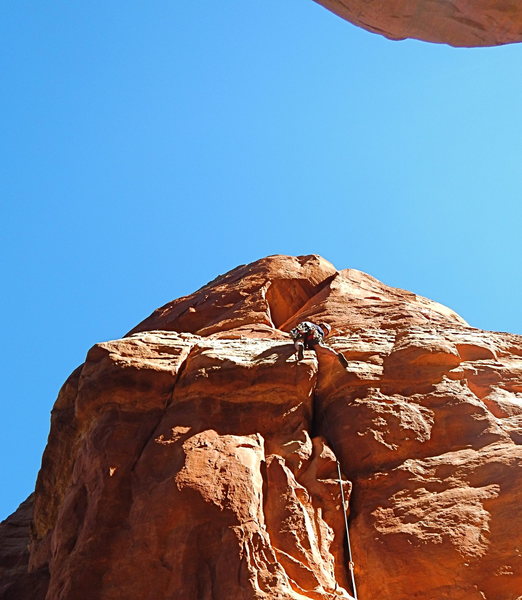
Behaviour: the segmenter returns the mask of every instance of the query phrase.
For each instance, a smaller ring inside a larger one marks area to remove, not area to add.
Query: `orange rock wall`
[[[6,594],[17,588],[17,600],[69,600],[164,599],[187,600],[352,598],[336,459],[341,462],[360,600],[420,598],[459,600],[520,600],[522,581],[521,441],[522,437],[522,341],[519,336],[475,330],[448,308],[411,293],[389,287],[356,270],[339,271],[319,257],[276,257],[237,268],[190,295],[160,308],[124,339],[97,344],[63,387],[53,410],[51,433],[36,488],[29,557],[16,550],[18,569],[5,569]],[[335,328],[330,343],[350,361],[346,370],[326,351],[307,351],[304,361],[296,362],[287,330],[304,317],[328,322]],[[39,597],[24,591],[28,576],[39,583]]]

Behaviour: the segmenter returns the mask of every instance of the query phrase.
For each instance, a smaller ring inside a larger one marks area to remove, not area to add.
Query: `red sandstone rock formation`
[[[476,330],[448,308],[412,293],[388,287],[360,271],[336,269],[323,258],[274,256],[235,269],[192,294],[161,307],[123,339],[95,345],[62,388],[52,414],[52,427],[36,488],[31,530],[28,534],[30,504],[25,505],[0,528],[1,599],[10,600],[261,600],[322,600],[352,597],[336,459],[342,466],[360,600],[435,600],[521,600],[522,584],[522,449],[522,341],[520,336]],[[287,331],[302,318],[328,321],[335,328],[331,344],[350,360],[346,371],[329,353],[308,351],[298,364]]]
[[[314,0],[347,20],[367,30],[395,39],[413,38],[427,41],[467,47],[500,45],[522,41],[522,3],[518,0],[327,0]]]

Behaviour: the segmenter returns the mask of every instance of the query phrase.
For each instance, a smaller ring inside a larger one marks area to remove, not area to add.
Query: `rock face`
[[[516,0],[345,0],[314,0],[343,18],[365,29],[385,36],[392,39],[401,39],[410,38],[467,47],[500,45],[522,41],[522,3]]]
[[[64,384],[53,410],[51,430],[36,488],[30,536],[28,532],[30,502],[0,527],[1,598],[21,600],[273,600],[353,598],[343,515],[348,512],[359,600],[447,599],[452,600],[522,600],[522,340],[519,336],[475,330],[448,308],[411,293],[389,287],[356,270],[338,271],[323,258],[274,256],[234,269],[192,294],[161,307],[123,339],[94,345],[82,366]],[[304,318],[330,323],[334,329],[330,343],[350,361],[346,370],[325,350],[306,351],[304,361],[296,362],[288,330]],[[346,505],[342,506],[336,460],[340,461]]]
[[[33,508],[33,494],[26,501],[22,503],[16,512],[0,524],[0,599],[5,600],[19,600],[25,598],[45,598],[49,578],[49,574],[46,566],[38,570],[28,572],[29,551],[28,546]]]

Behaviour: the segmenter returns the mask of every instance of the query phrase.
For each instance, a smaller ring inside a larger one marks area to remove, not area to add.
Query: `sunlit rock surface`
[[[484,46],[493,46],[522,41],[522,3],[518,0],[314,0],[343,18],[367,30],[395,39],[413,38],[427,41],[467,47]]]
[[[0,526],[0,568],[3,598],[21,600],[153,600],[307,599],[352,598],[343,511],[348,510],[359,599],[519,600],[522,589],[522,448],[522,341],[519,336],[476,330],[448,308],[412,293],[389,287],[358,270],[339,271],[319,256],[292,257],[274,256],[234,269],[192,294],[161,307],[123,339],[97,344],[62,388],[52,413],[52,427],[36,488],[31,526],[32,500]],[[329,353],[307,351],[303,362],[296,362],[288,330],[303,318],[328,321],[334,329],[331,344],[350,361],[346,371]],[[346,504],[342,507],[336,460],[340,460]]]

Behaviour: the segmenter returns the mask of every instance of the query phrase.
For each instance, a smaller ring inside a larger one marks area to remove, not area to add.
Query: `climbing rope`
[[[344,491],[342,483],[341,470],[339,461],[337,459],[337,465],[339,481],[339,485],[341,494],[342,510],[344,517],[346,536],[347,540],[348,554],[348,560],[349,558],[348,566],[350,573],[351,577],[351,581],[354,599],[358,600],[356,587],[354,573],[354,564],[352,558],[352,554],[350,540],[348,520],[346,511],[345,506],[345,500]]]

